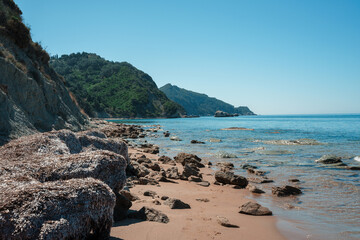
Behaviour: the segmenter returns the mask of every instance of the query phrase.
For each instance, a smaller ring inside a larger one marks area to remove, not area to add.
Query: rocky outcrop
[[[249,108],[244,106],[236,107],[230,104],[224,102],[215,98],[207,96],[208,95],[195,92],[180,88],[174,85],[168,84],[160,88],[167,96],[170,99],[184,107],[188,115],[182,117],[191,117],[206,116],[213,115],[215,111],[220,110],[234,114],[243,115],[255,115]]]
[[[95,239],[105,239],[109,238],[110,229],[112,225],[113,211],[115,203],[115,195],[107,185],[100,181],[92,178],[78,179],[73,179],[62,181],[53,181],[42,183],[14,173],[20,177],[0,176],[0,191],[7,194],[1,194],[0,201],[0,239],[14,240],[21,239],[25,240],[36,239],[83,239],[91,237]]]
[[[108,238],[114,215],[116,219],[125,214],[131,202],[124,202],[125,197],[118,193],[123,187],[126,180],[125,169],[127,165],[127,147],[124,142],[107,139],[103,132],[89,131],[74,133],[68,130],[46,132],[22,137],[12,141],[0,148],[0,192],[8,194],[0,194],[0,239],[85,239],[91,235],[95,239],[104,239]],[[118,207],[125,207],[125,210]]]
[[[218,110],[218,111],[215,112],[214,117],[232,117],[239,116],[239,114],[230,114],[230,113]]]
[[[53,129],[61,129],[66,128],[78,131],[86,124],[87,118],[82,114],[77,106],[76,100],[70,94],[65,86],[63,78],[56,73],[49,65],[49,55],[39,44],[32,41],[29,29],[21,22],[21,12],[12,1],[1,0],[0,3],[0,116],[0,145],[24,135],[29,135],[37,132],[50,131]],[[12,6],[7,4],[12,2]]]

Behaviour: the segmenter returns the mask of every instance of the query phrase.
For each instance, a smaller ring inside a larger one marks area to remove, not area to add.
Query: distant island
[[[222,111],[230,114],[249,115],[255,115],[249,108],[245,106],[235,107],[232,105],[224,102],[215,98],[209,96],[205,94],[195,92],[181,88],[171,84],[167,84],[160,88],[161,91],[165,93],[168,98],[184,107],[188,115],[198,115],[203,116],[214,115],[216,111]]]
[[[111,117],[134,118],[150,118],[163,117],[167,118],[178,117],[185,114],[185,110],[178,104],[168,99],[164,93],[160,91],[151,77],[145,73],[126,62],[116,62],[108,61],[96,54],[83,52],[79,53],[52,57],[49,64],[60,74],[65,78],[66,85],[75,96],[80,107],[88,116],[93,117],[107,118]]]

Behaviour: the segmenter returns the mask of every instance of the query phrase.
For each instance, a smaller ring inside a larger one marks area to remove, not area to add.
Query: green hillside
[[[218,110],[224,111],[230,113],[237,113],[240,115],[255,115],[248,107],[241,106],[236,108],[232,105],[212,97],[210,97],[205,94],[198,93],[177,87],[176,85],[167,84],[159,89],[165,93],[168,98],[184,107],[188,115],[201,115],[199,116],[213,115]]]
[[[178,117],[186,112],[181,106],[168,99],[165,94],[158,89],[155,83],[149,75],[137,69],[129,63],[123,62],[114,62],[108,61],[95,54],[87,53],[75,53],[77,54],[63,55],[60,58],[52,57],[50,63],[55,70],[64,77],[67,85],[70,90],[76,97],[81,108],[91,117],[139,117],[143,118],[162,117]]]

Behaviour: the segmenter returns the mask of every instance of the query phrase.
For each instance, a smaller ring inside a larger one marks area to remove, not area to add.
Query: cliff
[[[144,118],[167,117],[178,117],[186,112],[181,106],[168,99],[165,94],[158,89],[155,83],[149,75],[139,70],[130,64],[125,62],[114,62],[108,61],[95,54],[87,53],[78,53],[76,54],[64,55],[59,58],[55,57],[51,59],[51,64],[57,72],[65,77],[68,87],[75,95],[80,105],[89,116],[94,117],[137,117]]]
[[[29,29],[23,24],[21,16],[22,12],[12,0],[0,0],[0,145],[11,139],[37,132],[49,131],[53,129],[57,129],[68,128],[72,130],[80,130],[87,119],[81,114],[79,109],[76,105],[75,100],[71,98],[62,78],[49,66],[49,55],[38,43],[34,43],[31,38]]]
[[[168,98],[184,107],[188,115],[199,115],[203,116],[210,115],[214,115],[215,112],[219,110],[232,114],[247,115],[255,115],[249,108],[245,106],[235,107],[232,105],[224,102],[215,98],[207,96],[208,95],[195,92],[180,88],[174,85],[167,84],[159,89],[165,93]]]

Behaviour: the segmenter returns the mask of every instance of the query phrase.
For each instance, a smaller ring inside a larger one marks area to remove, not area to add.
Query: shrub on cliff
[[[137,69],[128,63],[124,62],[114,62],[108,61],[95,54],[85,53],[78,53],[76,54],[64,55],[59,58],[55,57],[51,59],[50,64],[60,74],[64,76],[69,88],[76,96],[80,105],[89,116],[106,117],[176,117],[185,113],[184,108],[168,99],[165,94],[158,89],[155,83],[149,75]]]

